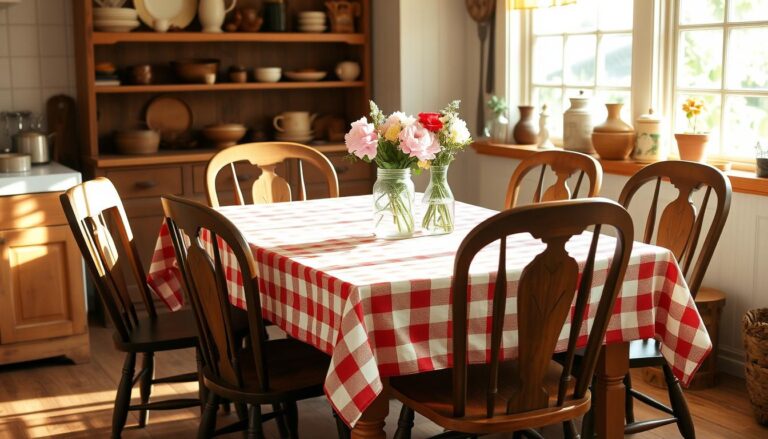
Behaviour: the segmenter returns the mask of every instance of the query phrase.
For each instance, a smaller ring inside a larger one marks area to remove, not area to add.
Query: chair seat
[[[126,352],[152,352],[195,347],[197,343],[197,329],[193,313],[187,309],[181,311],[159,315],[156,319],[140,318],[138,326],[129,334],[129,340],[125,342],[119,339],[118,334],[114,335],[116,349]]]
[[[629,348],[630,368],[661,366],[667,362],[660,352],[660,345],[655,339],[644,339],[642,340],[634,340],[629,343]]]
[[[204,369],[205,386],[226,399],[254,404],[267,404],[291,400],[299,400],[323,395],[323,386],[330,364],[331,357],[307,344],[291,338],[268,341],[266,353],[269,382],[269,391],[262,391],[257,388],[258,381],[253,354],[250,349],[244,350],[239,357],[245,386],[240,388],[215,378],[208,368]]]
[[[390,386],[394,395],[408,406],[446,429],[475,434],[516,431],[528,428],[534,428],[577,417],[589,411],[590,393],[579,399],[567,397],[563,407],[555,407],[562,366],[553,361],[550,362],[545,379],[545,386],[550,397],[550,408],[516,414],[506,414],[507,399],[516,392],[507,376],[515,376],[519,364],[515,361],[500,362],[498,394],[493,418],[486,418],[486,394],[488,371],[488,365],[473,365],[468,368],[467,389],[467,403],[464,417],[459,418],[453,417],[453,399],[452,368],[437,371],[390,378]],[[569,385],[567,395],[573,395],[573,385]]]

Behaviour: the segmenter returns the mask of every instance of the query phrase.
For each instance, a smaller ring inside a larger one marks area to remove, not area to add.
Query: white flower
[[[453,143],[460,144],[464,144],[468,142],[470,138],[470,133],[466,126],[466,122],[458,118],[456,118],[451,122],[448,133],[448,137]]]
[[[399,121],[402,126],[407,126],[413,124],[416,120],[416,118],[399,111],[396,111],[390,115],[390,119],[395,118]]]

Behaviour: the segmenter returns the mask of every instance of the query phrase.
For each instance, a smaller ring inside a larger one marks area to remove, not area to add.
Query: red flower
[[[439,131],[443,126],[443,124],[440,120],[440,113],[419,113],[419,121],[426,129],[430,131],[435,132]]]

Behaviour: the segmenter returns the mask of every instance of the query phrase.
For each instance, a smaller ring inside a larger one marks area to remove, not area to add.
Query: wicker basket
[[[761,308],[748,311],[743,318],[743,335],[746,357],[745,367],[747,388],[755,418],[760,424],[768,425],[768,308]]]

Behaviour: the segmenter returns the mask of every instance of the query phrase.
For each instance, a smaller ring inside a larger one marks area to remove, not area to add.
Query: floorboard
[[[91,327],[92,361],[78,366],[62,358],[37,361],[0,367],[0,438],[100,438],[109,436],[113,400],[124,356],[112,348],[111,331],[101,327]],[[723,375],[719,385],[713,389],[687,392],[687,398],[694,416],[698,438],[768,438],[768,428],[759,426],[753,419],[743,380]],[[129,417],[123,438],[194,438],[199,420],[199,410],[188,409],[179,411],[151,412],[149,426],[142,429],[136,428],[137,418],[132,413]],[[300,433],[304,438],[335,438],[335,428],[330,407],[323,397],[299,403]],[[158,353],[156,377],[192,371],[195,365],[194,351]],[[196,397],[197,384],[187,383],[155,386],[152,399],[163,397]],[[421,417],[417,417],[413,435],[414,439],[429,437],[440,432],[440,428]],[[638,439],[680,438],[677,428],[674,425],[632,436]],[[388,437],[393,434],[401,404],[391,400],[387,425]],[[645,385],[638,376],[633,381],[637,388],[661,400],[666,400],[665,391]],[[656,412],[636,403],[637,418],[641,419],[652,418]],[[545,429],[546,438],[561,438],[562,434],[558,426]],[[218,426],[235,421],[235,415],[219,413]],[[269,439],[278,439],[276,430],[271,422],[265,427]],[[134,389],[134,402],[138,401],[138,390]],[[512,435],[497,435],[492,438],[508,438]],[[241,434],[233,434],[225,437],[240,438]]]

